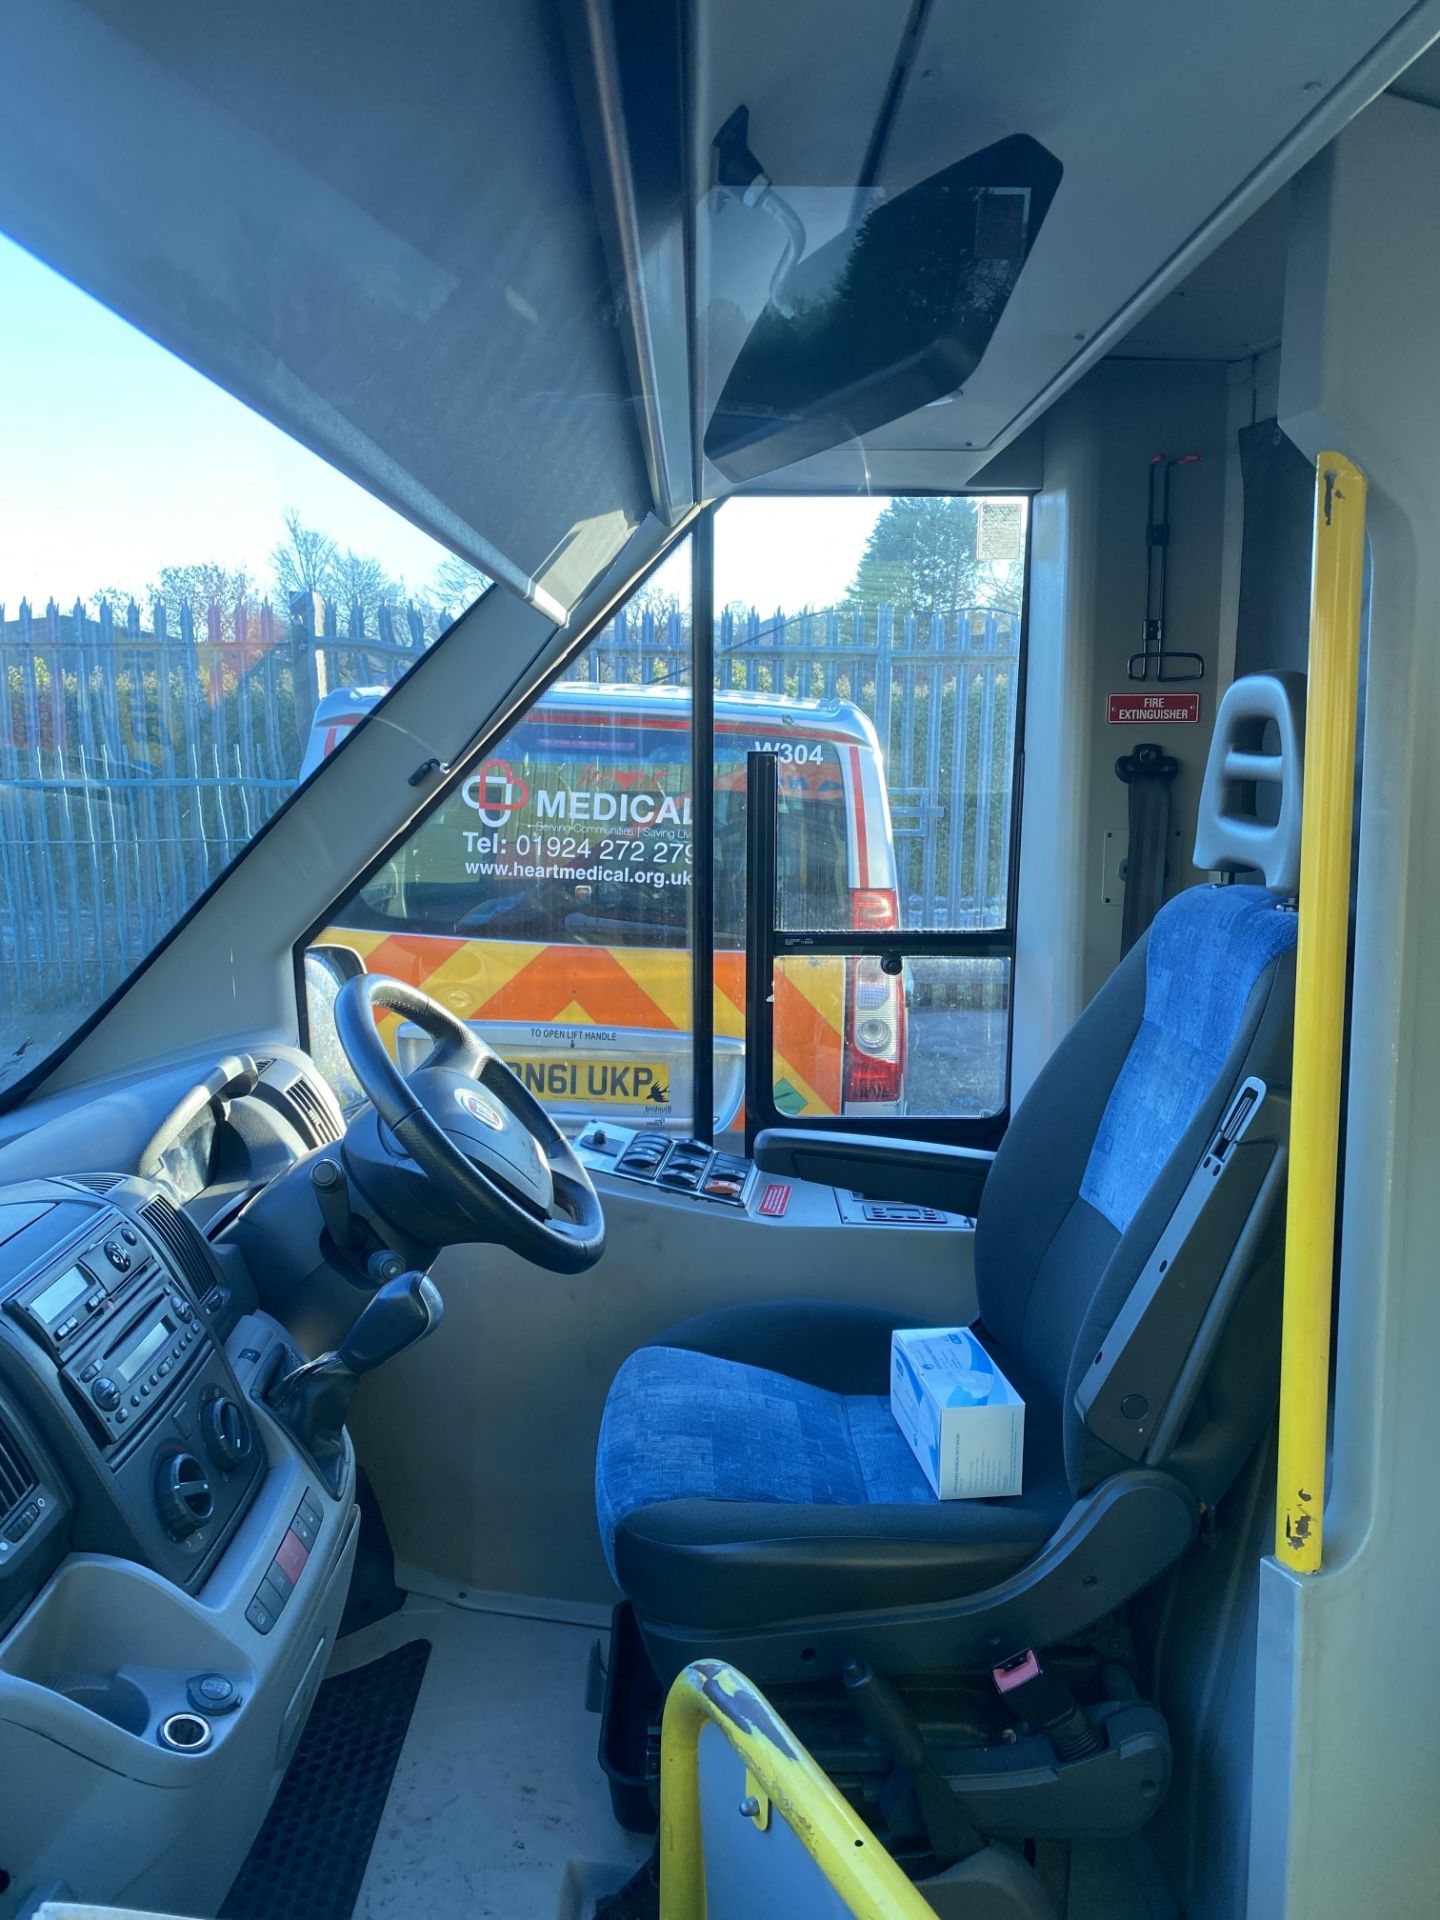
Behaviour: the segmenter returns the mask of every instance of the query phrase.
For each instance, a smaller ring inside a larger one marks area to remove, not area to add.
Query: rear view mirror
[[[823,245],[786,274],[781,305],[773,294],[733,364],[705,435],[705,454],[727,478],[738,483],[844,442],[955,392],[979,365],[1049,208],[1063,172],[1059,160],[1035,140],[1020,134],[995,143],[872,208],[859,222]]]

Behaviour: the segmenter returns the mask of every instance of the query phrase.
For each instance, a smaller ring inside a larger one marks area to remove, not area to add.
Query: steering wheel
[[[576,1273],[592,1267],[605,1249],[605,1225],[600,1203],[588,1173],[559,1128],[504,1061],[472,1029],[424,993],[382,974],[365,974],[347,981],[336,999],[335,1018],[341,1044],[378,1117],[402,1149],[486,1240],[496,1241],[551,1272]],[[403,1076],[387,1051],[375,1020],[380,1009],[396,1012],[422,1029],[436,1044],[410,1076]]]

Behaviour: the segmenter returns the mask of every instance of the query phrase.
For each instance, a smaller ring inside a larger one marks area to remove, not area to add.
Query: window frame
[[[296,942],[292,954],[300,1045],[310,1050],[304,955],[319,933],[333,924],[340,904],[361,891],[430,818],[549,688],[564,677],[609,620],[638,593],[688,536],[691,542],[691,620],[692,880],[689,918],[691,965],[691,1135],[714,1142],[714,739],[715,663],[714,524],[728,496],[689,515],[641,571],[602,606],[534,685],[491,717],[422,805],[314,920]],[[764,1021],[764,1035],[747,1007],[745,1129],[747,1149],[764,1126],[892,1135],[986,1148],[997,1146],[1010,1120],[1014,1036],[1013,1003],[1024,772],[1033,514],[1026,513],[1004,927],[999,929],[903,931],[880,935],[849,928],[791,934],[770,925],[770,958],[789,950],[848,955],[973,955],[1010,960],[1011,988],[1006,1020],[1004,1105],[993,1115],[785,1115],[774,1107],[771,1021]],[[770,976],[756,964],[762,922],[756,920],[752,873],[747,868],[746,997],[752,1005],[759,980]],[[905,498],[1006,497],[1033,501],[1033,488],[961,489],[913,488],[896,491]],[[790,491],[756,489],[744,497],[840,499],[849,495],[836,489]],[[762,1097],[752,1102],[751,1080],[759,1077]]]
[[[1025,524],[1004,923],[1002,929],[951,929],[875,932],[853,929],[801,931],[781,929],[776,899],[778,807],[773,755],[751,753],[748,800],[749,852],[747,871],[745,1152],[750,1157],[757,1133],[768,1128],[904,1137],[993,1151],[1004,1136],[1011,1116],[1014,1037],[1014,974],[1016,958],[1028,671],[1033,511],[1027,511]],[[902,1113],[890,1116],[845,1114],[787,1116],[774,1102],[774,1007],[771,987],[776,960],[799,954],[862,958],[966,956],[1007,959],[1011,970],[1006,1012],[1005,1100],[995,1114],[976,1116]],[[1034,489],[916,489],[897,490],[895,498],[1011,497],[1033,503]],[[770,762],[768,786],[756,787],[756,762]],[[797,496],[772,490],[763,497],[784,499]],[[816,492],[806,498],[844,497]]]
[[[469,741],[463,753],[449,764],[435,789],[398,830],[385,839],[373,856],[309,923],[292,947],[292,973],[296,997],[298,1045],[310,1053],[307,994],[304,977],[305,954],[334,919],[337,907],[364,888],[474,771],[509,730],[525,718],[536,701],[566,674],[602,629],[644,586],[694,531],[701,514],[714,511],[707,507],[682,518],[663,545],[635,575],[608,597],[536,681],[522,692],[515,690]],[[282,805],[292,804],[293,794]],[[486,592],[497,591],[495,583]]]

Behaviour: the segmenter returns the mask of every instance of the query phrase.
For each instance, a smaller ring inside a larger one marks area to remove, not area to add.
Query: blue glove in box
[[[897,1329],[892,1333],[891,1412],[940,1500],[1018,1495],[1022,1487],[1024,1402],[973,1333],[964,1328]]]

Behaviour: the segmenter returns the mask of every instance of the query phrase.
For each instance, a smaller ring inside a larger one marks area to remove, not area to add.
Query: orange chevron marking
[[[831,1110],[838,1110],[841,1096],[841,1034],[791,979],[784,963],[776,966],[774,982],[774,1030],[776,1054],[792,1061],[806,1063],[805,1078]]]
[[[683,1030],[689,1025],[689,956],[680,950],[626,949],[624,963],[608,949],[457,938],[422,934],[386,934],[336,927],[321,936],[355,947],[369,971],[385,973],[428,992],[459,1017],[472,1020]],[[803,980],[781,966],[775,976],[775,1074],[805,1096],[809,1112],[838,1112],[842,1093],[843,962],[805,963]],[[714,1017],[717,1034],[734,1037],[745,1034],[745,954],[725,949],[714,954]],[[389,1040],[400,1019],[386,1012],[378,1022]],[[682,1009],[678,1019],[664,1003]]]
[[[552,1023],[572,1001],[585,1008],[592,1020],[625,1027],[676,1028],[676,1024],[653,998],[644,992],[606,949],[553,946],[543,949],[477,1009],[477,1018]]]

